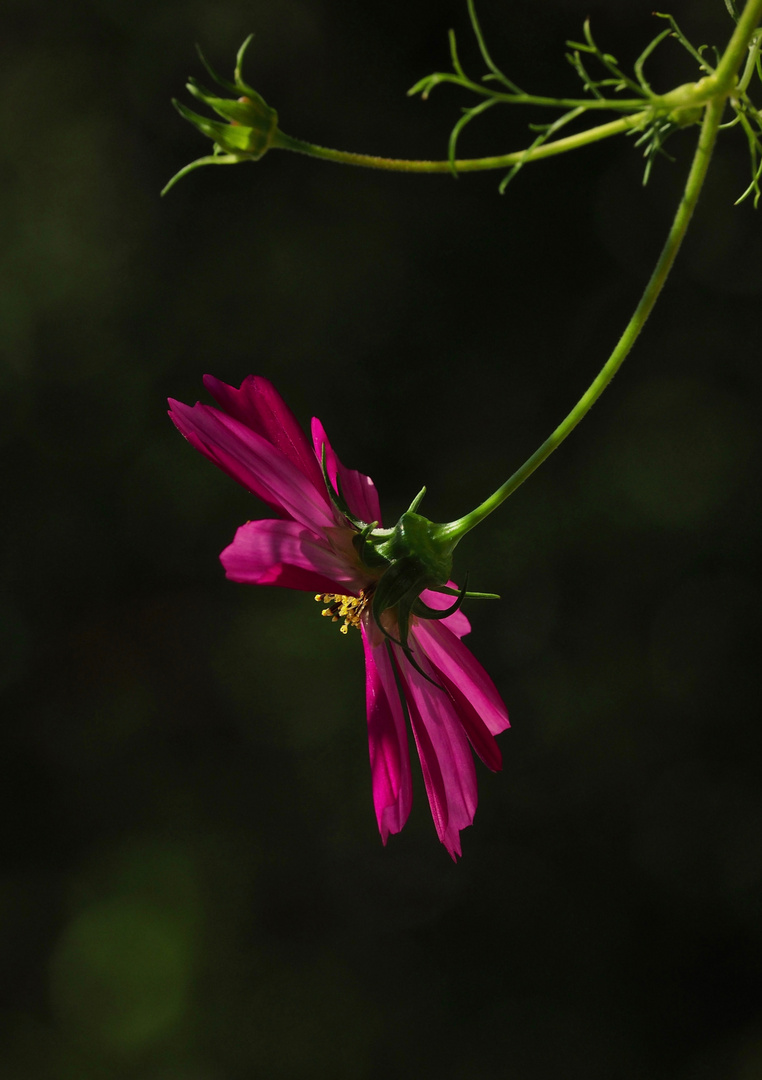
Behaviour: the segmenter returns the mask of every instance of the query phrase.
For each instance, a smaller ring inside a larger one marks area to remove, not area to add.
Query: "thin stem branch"
[[[428,83],[430,87],[423,93],[424,99],[433,86],[448,82],[468,90],[477,95],[491,98],[503,104],[525,106],[534,106],[554,108],[569,108],[582,107],[589,110],[628,112],[642,107],[649,99],[642,94],[637,98],[556,98],[519,92],[504,93],[455,74],[440,73],[418,83],[409,94],[417,91],[424,83]],[[652,95],[654,103],[658,103],[660,99],[657,95]]]
[[[737,74],[748,48],[755,30],[762,17],[762,0],[748,0],[737,23],[731,39],[720,60],[715,72],[719,91],[725,93],[732,90],[737,78]]]

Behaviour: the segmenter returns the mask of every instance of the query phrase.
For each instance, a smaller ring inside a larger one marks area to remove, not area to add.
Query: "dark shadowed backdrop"
[[[602,365],[640,294],[679,196],[696,134],[676,138],[644,191],[639,153],[626,139],[527,168],[501,198],[496,175],[424,178],[356,171],[273,151],[257,164],[196,172],[160,201],[167,178],[209,146],[169,105],[189,74],[204,77],[193,43],[227,76],[243,37],[255,31],[245,71],[292,135],[340,148],[395,156],[442,157],[462,98],[444,86],[427,103],[404,97],[417,78],[448,65],[446,30],[456,27],[467,71],[482,72],[461,0],[393,0],[370,6],[338,0],[71,0],[5,0],[0,38],[2,241],[0,252],[3,522],[0,936],[0,1073],[11,1080],[373,1080],[438,1076],[453,1080],[753,1080],[762,1073],[762,800],[759,715],[760,327],[762,217],[734,200],[748,183],[747,147],[736,131],[723,138],[688,241],[656,313],[613,386],[562,450],[458,550],[457,573],[503,600],[471,609],[471,647],[492,674],[512,713],[499,776],[479,767],[480,807],[457,866],[438,843],[419,778],[410,824],[383,849],[371,809],[360,636],[339,636],[308,595],[229,584],[217,559],[238,526],[264,509],[184,442],[166,418],[166,396],[196,401],[205,371],[237,385],[250,371],[270,377],[304,423],[318,414],[345,462],[373,476],[391,522],[425,482],[433,520],[457,518],[504,480],[554,428]],[[646,0],[481,0],[479,10],[494,57],[519,84],[543,93],[579,93],[563,48],[589,14],[599,42],[629,65],[661,27]],[[539,115],[496,110],[463,136],[466,156],[521,149]],[[733,28],[721,0],[675,0],[671,9],[695,44],[724,44]],[[695,77],[679,46],[666,42],[649,67],[657,90]]]

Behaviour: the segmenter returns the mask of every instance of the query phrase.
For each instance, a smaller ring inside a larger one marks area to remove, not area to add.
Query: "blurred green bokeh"
[[[257,165],[198,171],[159,201],[170,175],[209,147],[170,107],[190,73],[202,76],[194,42],[225,75],[244,36],[256,32],[245,72],[293,135],[349,150],[440,158],[461,101],[442,87],[424,104],[403,94],[422,75],[447,65],[446,29],[456,26],[467,70],[480,70],[462,0],[393,0],[370,8],[337,0],[221,0],[217,3],[6,0],[0,19],[2,245],[0,279],[4,587],[0,596],[0,685],[3,689],[0,1074],[6,1080],[216,1080],[443,1076],[455,1080],[755,1080],[762,1072],[762,785],[760,781],[760,315],[762,217],[732,203],[747,183],[746,145],[732,133],[722,142],[692,230],[660,306],[620,376],[566,447],[458,550],[458,573],[504,600],[472,609],[472,648],[492,673],[512,712],[502,776],[480,769],[480,809],[456,867],[437,843],[420,781],[409,826],[384,849],[375,831],[368,774],[360,640],[337,635],[309,596],[227,584],[217,558],[238,525],[263,509],[182,441],[164,414],[166,396],[196,401],[205,370],[235,385],[250,371],[271,377],[303,422],[319,414],[344,461],[373,475],[390,522],[426,482],[425,513],[444,521],[463,513],[497,486],[556,425],[601,365],[635,303],[679,195],[693,136],[685,133],[642,190],[640,159],[627,140],[526,169],[501,199],[496,176],[418,178],[353,171],[273,152]],[[519,83],[544,92],[577,92],[562,49],[590,14],[598,42],[630,64],[656,31],[647,3],[480,1],[479,12],[494,56]],[[723,44],[732,29],[721,0],[679,0],[670,9],[694,42]],[[463,138],[464,154],[519,149],[530,117],[494,111]],[[652,60],[652,83],[661,90],[693,76],[679,48],[666,44]]]

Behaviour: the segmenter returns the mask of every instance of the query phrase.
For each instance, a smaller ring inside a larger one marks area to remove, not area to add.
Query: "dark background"
[[[512,714],[500,776],[479,767],[480,807],[457,866],[437,842],[420,781],[409,825],[383,849],[371,809],[360,638],[338,636],[308,595],[228,584],[217,559],[239,524],[264,510],[183,441],[165,416],[166,395],[195,402],[206,370],[235,385],[250,371],[271,377],[303,422],[319,414],[344,462],[372,474],[391,522],[426,482],[424,513],[446,521],[470,509],[513,471],[562,418],[609,355],[655,260],[682,186],[696,130],[678,136],[644,191],[639,153],[626,138],[527,168],[501,198],[496,174],[424,178],[352,170],[273,151],[257,164],[199,171],[160,201],[163,183],[210,145],[171,110],[188,74],[204,77],[193,43],[227,76],[242,38],[255,31],[245,76],[279,112],[284,131],[331,146],[394,156],[441,157],[463,97],[442,87],[425,103],[404,96],[420,76],[449,66],[445,32],[456,26],[467,70],[482,73],[461,0],[389,0],[380,6],[325,0],[89,0],[55,5],[5,0],[0,41],[3,236],[0,254],[3,516],[0,676],[3,685],[0,1070],[7,1080],[242,1080],[250,1077],[751,1080],[762,1074],[762,805],[758,695],[761,216],[733,202],[749,182],[746,143],[736,130],[723,137],[689,238],[658,308],[619,377],[566,446],[458,550],[457,574],[504,599],[472,609],[471,647],[495,678]],[[516,81],[540,93],[580,93],[562,52],[589,14],[598,40],[628,66],[660,28],[647,2],[479,2],[491,52]],[[499,153],[525,146],[530,115],[504,109],[464,135],[463,154]],[[681,0],[670,7],[694,42],[724,45],[732,28],[721,0]],[[666,43],[649,67],[656,90],[695,77],[678,45]]]

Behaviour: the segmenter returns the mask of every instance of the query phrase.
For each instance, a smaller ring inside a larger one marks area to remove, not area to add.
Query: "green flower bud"
[[[201,53],[201,59],[213,80],[235,96],[231,98],[219,97],[191,78],[186,87],[192,95],[223,118],[223,122],[202,116],[176,100],[172,102],[181,115],[214,143],[212,154],[192,162],[179,171],[164,188],[162,195],[179,179],[191,170],[205,164],[227,164],[247,160],[259,160],[275,142],[278,132],[278,115],[255,90],[244,82],[241,71],[244,53],[251,39],[251,35],[243,44],[237,55],[233,83],[216,75]]]
[[[190,80],[187,87],[192,94],[229,122],[225,123],[210,120],[195,113],[179,102],[175,102],[178,111],[205,135],[213,140],[221,152],[247,156],[255,160],[260,159],[272,143],[279,117],[276,111],[268,107],[263,98],[247,87],[247,94],[235,100],[220,98],[210,93],[194,80]]]

